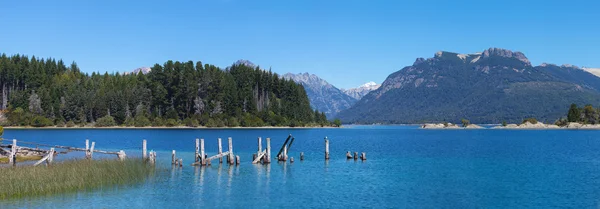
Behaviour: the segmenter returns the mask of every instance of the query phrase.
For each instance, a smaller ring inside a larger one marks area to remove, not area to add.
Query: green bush
[[[35,116],[31,121],[30,125],[34,127],[38,127],[53,126],[54,125],[52,121],[49,119],[45,117],[41,116]]]
[[[228,121],[227,119],[227,126],[232,127],[239,127],[240,125],[238,119],[234,117],[230,117]]]
[[[65,127],[65,121],[62,119],[57,119],[55,122],[56,127]]]
[[[470,125],[470,121],[466,119],[461,119],[461,122],[463,127],[468,127],[466,126]]]
[[[177,120],[173,119],[167,119],[165,125],[165,126],[170,127],[178,126],[179,124]]]
[[[187,119],[184,119],[183,123],[185,126],[192,127],[198,127],[199,125],[198,120],[190,118],[185,118]]]
[[[75,123],[73,121],[69,121],[66,123],[66,127],[74,127],[75,125]]]
[[[135,117],[135,120],[134,125],[137,127],[143,127],[150,126],[151,124],[150,120],[144,116],[143,115],[139,115]]]
[[[103,117],[98,119],[95,124],[96,127],[105,127],[116,126],[116,123],[113,117],[109,115]]]
[[[165,126],[165,122],[162,118],[158,117],[156,117],[152,122],[152,126],[158,127]]]
[[[530,122],[532,124],[536,124],[538,123],[537,119],[533,118],[527,118],[523,120],[522,123],[523,124],[527,122]]]
[[[131,117],[126,117],[125,121],[123,122],[125,126],[130,127],[135,126],[135,120]]]
[[[333,125],[337,127],[341,127],[342,123],[340,119],[335,119],[333,123]]]

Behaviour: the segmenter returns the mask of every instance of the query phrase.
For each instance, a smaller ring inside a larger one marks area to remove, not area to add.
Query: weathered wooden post
[[[238,165],[240,164],[240,159],[239,155],[236,155],[236,157],[235,164]]]
[[[304,154],[302,151],[300,154],[300,160],[303,161],[304,159]]]
[[[142,146],[142,153],[143,157],[142,155],[144,161],[147,160],[147,142],[144,138]]]
[[[282,156],[282,161],[285,161],[283,162],[287,161],[288,155],[287,157],[288,145],[285,145],[284,148],[283,152],[281,158]]]
[[[17,146],[17,140],[15,139],[13,139],[13,142],[11,148],[11,153],[9,157],[9,161],[12,166],[16,166]]]
[[[329,158],[329,139],[328,141],[327,137],[325,137],[325,159],[328,160]]]
[[[179,166],[182,167],[183,165],[183,161],[180,157],[179,162]]]
[[[222,142],[221,138],[218,138],[218,153],[219,155],[222,154],[222,145],[221,140]],[[219,159],[219,163],[222,163],[223,162],[223,158],[222,160],[223,157],[220,157]]]
[[[201,165],[205,165],[205,160],[206,158],[204,146],[204,139],[200,139],[200,161]]]
[[[195,161],[194,161],[195,163],[199,162],[200,157],[199,154],[199,149],[200,143],[198,138],[196,138],[195,145]]]
[[[358,152],[354,152],[354,157],[353,155],[354,160],[357,160],[358,158]]]
[[[347,151],[346,155],[347,159],[351,159],[352,157],[352,155],[350,151]]]
[[[211,165],[211,160],[209,159],[206,160],[206,165],[209,166],[207,165]]]
[[[263,151],[262,148],[262,138],[260,137],[258,137],[258,148],[257,155]]]
[[[292,157],[290,157],[290,163],[293,163],[294,162],[294,158]]]
[[[234,164],[234,155],[233,151],[232,138],[230,137],[228,137],[229,151],[229,164],[232,165]]]
[[[89,159],[92,159],[95,145],[95,142],[92,142],[91,145],[89,152]]]
[[[172,163],[173,165],[176,164],[176,151],[174,150],[172,150]]]
[[[119,160],[123,161],[123,159],[124,161],[126,157],[126,153],[122,150],[121,149],[117,155]]]
[[[270,163],[271,161],[271,153],[270,138],[266,138],[266,155],[263,159],[263,163]]]
[[[85,157],[86,159],[90,159],[91,158],[89,150],[89,139],[86,139],[85,142]]]
[[[46,165],[48,166],[52,164],[53,160],[54,152],[54,148],[51,148],[49,153],[50,153],[46,161]]]
[[[154,151],[150,151],[149,154],[149,162],[153,165],[155,164],[156,160],[156,153]]]
[[[251,161],[255,161],[257,157],[257,155],[258,154],[254,153],[252,158],[253,160]]]
[[[366,153],[364,152],[362,152],[361,156],[361,160],[364,161],[366,160]]]

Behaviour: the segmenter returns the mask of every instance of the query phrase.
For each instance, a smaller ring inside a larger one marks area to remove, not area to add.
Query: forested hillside
[[[9,120],[4,120],[5,125],[60,126],[88,125],[103,126],[123,125],[128,126],[179,126],[177,125],[218,127],[225,126],[284,126],[329,125],[324,114],[312,110],[304,88],[292,81],[288,81],[271,72],[255,67],[242,64],[235,64],[225,69],[199,62],[178,62],[168,61],[162,65],[156,64],[147,75],[142,73],[125,75],[116,74],[82,73],[75,63],[67,66],[60,60],[50,59],[42,59],[20,55],[8,56],[3,53],[0,59],[0,84],[2,99],[1,108]]]

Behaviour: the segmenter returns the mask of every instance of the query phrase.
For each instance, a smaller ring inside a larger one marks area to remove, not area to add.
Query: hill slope
[[[294,74],[288,73],[282,76],[287,79],[303,85],[310,101],[312,108],[325,113],[328,118],[332,119],[339,112],[351,107],[357,100],[347,95],[337,88],[326,81],[315,75],[306,73],[300,74]]]
[[[482,53],[468,54],[460,54],[449,52],[437,52],[433,58],[418,58],[414,64],[392,74],[385,80],[380,88],[368,94],[351,108],[342,112],[337,116],[345,122],[372,123],[380,122],[389,123],[414,123],[447,121],[456,122],[465,117],[475,123],[519,122],[525,117],[535,117],[543,121],[552,122],[563,115],[571,103],[586,104],[600,104],[600,79],[581,69],[571,66],[544,65],[533,67],[523,53],[503,49],[491,48]]]

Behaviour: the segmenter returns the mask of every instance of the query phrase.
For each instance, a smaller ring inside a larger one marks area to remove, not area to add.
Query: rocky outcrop
[[[515,58],[525,63],[530,66],[531,66],[531,64],[527,57],[522,53],[520,52],[514,52],[510,50],[498,48],[490,48],[484,51],[483,50],[482,56],[483,58],[487,58],[495,56],[507,58]]]
[[[423,129],[482,129],[483,127],[473,124],[469,124],[468,126],[464,127],[459,126],[455,124],[449,123],[446,124],[442,123],[436,123],[438,124],[432,123],[426,123],[428,124],[424,124],[420,127]]]

